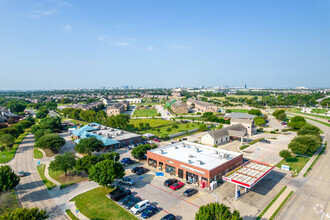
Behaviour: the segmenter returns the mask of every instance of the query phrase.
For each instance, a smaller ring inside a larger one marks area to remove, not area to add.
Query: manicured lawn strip
[[[310,166],[307,170],[305,174],[302,176],[306,177],[306,176],[310,170],[311,170],[313,166],[319,158],[326,148],[327,144],[327,143],[326,141],[324,148],[322,149],[317,157]]]
[[[34,147],[34,158],[37,159],[42,159],[43,157],[43,155],[41,151],[39,150],[37,149],[39,148]]]
[[[327,109],[312,109],[312,111],[310,112],[315,113],[324,114],[328,112]]]
[[[311,158],[302,157],[298,156],[292,159],[288,159],[286,164],[285,158],[277,164],[276,167],[281,168],[281,166],[282,164],[290,166],[290,170],[294,171],[297,170],[297,176],[301,170],[310,159]]]
[[[284,186],[281,190],[274,198],[266,207],[260,214],[256,219],[257,220],[261,219],[261,218],[268,210],[279,197],[284,191],[287,187],[288,186]]]
[[[149,124],[152,128],[156,128],[158,127],[172,125],[177,123],[175,122],[166,120],[158,119],[131,119],[130,122],[131,125],[132,123],[135,127],[139,127],[139,124],[142,123],[149,123]]]
[[[329,127],[330,127],[330,124],[325,122],[314,119],[308,117],[304,117],[306,118],[313,121],[320,123]]]
[[[260,138],[255,140],[254,140],[247,144],[240,147],[240,148],[238,149],[243,150],[248,147],[254,144],[259,142],[261,140],[265,138]]]
[[[195,123],[187,123],[185,124],[177,124],[178,126],[178,128],[174,128],[171,126],[166,126],[158,128],[148,129],[150,130],[139,131],[139,133],[143,134],[147,133],[151,133],[157,136],[161,136],[163,137],[168,136],[168,135],[177,133],[194,129],[198,128],[198,125]],[[168,128],[171,128],[171,131],[167,131]],[[157,130],[159,129],[160,131],[158,132]],[[189,127],[186,126],[189,125]]]
[[[57,186],[52,182],[50,181],[46,178],[44,172],[45,174],[45,169],[46,165],[44,164],[40,164],[42,165],[39,165],[36,167],[41,178],[44,184],[48,190],[50,190],[55,187]]]
[[[183,117],[175,117],[175,119],[184,120],[201,121],[204,121],[204,118],[202,117],[187,117],[181,116]]]
[[[13,159],[14,156],[16,152],[18,146],[22,141],[29,133],[29,129],[22,134],[21,133],[17,139],[16,137],[15,143],[11,149],[7,150],[7,149],[1,152],[0,160],[0,164],[2,163],[6,163]],[[4,156],[6,157],[3,157]]]
[[[281,209],[285,204],[289,198],[290,198],[293,193],[293,191],[291,191],[285,199],[274,213],[270,218],[270,220],[273,220]]]
[[[306,113],[304,113],[301,112],[299,113],[307,116],[311,116],[324,119],[329,120],[330,120],[330,117],[328,116],[318,115]],[[316,120],[315,118],[314,120]]]
[[[64,118],[63,121],[69,121],[73,123],[74,124],[81,124],[85,125],[89,123],[81,120],[71,119]]]
[[[225,112],[227,110],[231,110],[233,112],[246,113],[250,112],[249,111],[248,109],[225,109]]]
[[[111,192],[114,189],[108,189],[104,187],[99,187],[79,195],[71,200],[74,201],[76,206],[82,214],[91,219],[112,219],[131,220],[136,220],[137,218],[111,200],[106,197],[105,195]]]
[[[157,116],[158,112],[157,114],[157,110],[153,109],[138,109],[134,111],[133,117],[148,117]]]
[[[69,210],[65,210],[65,211],[67,214],[71,219],[72,220],[80,220],[70,211],[72,210],[67,209]]]
[[[63,188],[74,184],[83,181],[88,180],[88,177],[86,177],[78,176],[77,173],[79,171],[74,170],[70,172],[69,171],[66,177],[63,172],[59,171],[54,171],[50,169],[49,170],[49,174],[52,178],[61,183],[61,184],[60,188],[62,189]],[[74,176],[71,174],[75,174]]]

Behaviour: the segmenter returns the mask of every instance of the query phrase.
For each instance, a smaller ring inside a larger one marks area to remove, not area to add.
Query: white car
[[[25,175],[24,171],[19,171],[17,176],[19,177],[23,177]]]
[[[144,200],[140,202],[135,205],[131,208],[131,212],[134,214],[138,214],[140,213],[150,206],[150,204],[148,200]]]
[[[119,184],[123,184],[132,186],[133,184],[134,186],[134,182],[131,178],[127,177],[123,177],[123,178],[118,180]]]

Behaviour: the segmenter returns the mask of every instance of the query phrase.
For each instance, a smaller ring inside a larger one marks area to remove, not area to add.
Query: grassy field
[[[136,220],[137,218],[118,205],[113,201],[104,196],[113,190],[111,189],[107,189],[104,187],[100,187],[95,189],[94,189],[79,195],[71,200],[75,202],[76,206],[82,214],[91,219],[105,219],[103,220],[109,219],[132,220]]]
[[[20,208],[20,206],[16,196],[15,190],[9,190],[11,191],[6,191],[0,192],[0,214],[5,212],[6,211],[11,211],[17,209],[15,208]]]
[[[85,125],[89,123],[84,121],[73,119],[63,119],[63,121],[69,121],[73,123],[74,124],[81,124]]]
[[[225,112],[227,110],[231,110],[233,112],[246,113],[250,112],[249,111],[248,109],[225,109]]]
[[[67,214],[71,219],[72,220],[80,220],[70,211],[72,210],[67,209],[69,210],[65,210],[65,211]]]
[[[11,149],[7,150],[7,149],[1,152],[0,160],[0,164],[2,163],[6,163],[13,159],[14,156],[16,152],[18,146],[22,141],[29,133],[29,130],[27,131],[19,136],[20,137],[16,138],[14,146]]]
[[[328,120],[330,120],[330,116],[317,115],[313,114],[305,113],[299,113],[307,116],[312,116],[314,119],[315,120],[314,116],[315,117],[320,118]]]
[[[204,121],[204,118],[202,117],[187,117],[181,116],[183,117],[175,117],[175,119],[184,119],[196,121]]]
[[[154,128],[164,126],[172,125],[176,123],[176,122],[166,120],[158,119],[132,119],[131,121],[130,119],[130,124],[132,124],[136,127],[138,127],[140,123],[149,123],[150,126]]]
[[[87,174],[78,173],[78,171],[74,171],[68,172],[67,177],[63,172],[59,171],[54,171],[50,169],[49,170],[49,175],[54,179],[61,183],[61,188],[63,188],[67,186],[72,185],[79,182],[88,180],[89,179],[87,175]]]
[[[44,184],[48,190],[50,190],[55,187],[57,186],[52,182],[50,181],[46,178],[44,172],[45,174],[45,169],[46,165],[45,164],[41,164],[36,167],[39,174]]]
[[[310,112],[320,114],[324,114],[328,112],[327,109],[312,109],[312,111]]]
[[[162,105],[165,103],[163,102],[164,103],[158,102],[145,102],[141,103],[134,103],[134,105],[139,106],[144,105],[142,106],[156,105]]]
[[[139,133],[143,134],[147,133],[151,133],[157,136],[161,136],[163,137],[168,136],[168,135],[177,133],[193,129],[198,128],[198,125],[195,123],[188,123],[186,124],[177,124],[178,126],[178,128],[174,128],[171,126],[166,126],[158,128],[149,129],[149,130],[140,131]],[[171,131],[167,131],[168,128],[171,128]],[[158,132],[158,129],[160,130]]]
[[[292,159],[288,159],[286,163],[284,159],[276,165],[276,167],[281,168],[281,166],[282,164],[290,166],[290,171],[294,171],[294,173],[296,169],[297,170],[297,174],[296,175],[292,175],[294,176],[298,175],[301,170],[310,159],[311,158],[300,157],[296,157]]]
[[[138,109],[134,111],[133,116],[134,117],[148,117],[157,116],[158,112],[157,114],[157,110],[153,109]]]
[[[42,159],[43,157],[43,155],[41,151],[39,150],[37,149],[39,148],[34,147],[34,158],[37,159]]]

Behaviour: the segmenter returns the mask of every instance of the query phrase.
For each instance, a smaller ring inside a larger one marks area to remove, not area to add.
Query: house
[[[65,107],[69,108],[72,108],[86,110],[92,110],[100,108],[104,105],[103,104],[101,101],[95,101],[97,102],[92,102],[88,104],[78,104],[68,105]]]
[[[117,115],[122,113],[128,109],[129,107],[129,102],[127,101],[122,101],[118,102],[108,107],[107,106],[106,112],[108,116]]]
[[[92,123],[88,124],[76,130],[72,131],[73,138],[75,139],[74,143],[78,144],[80,140],[84,138],[95,137],[103,142],[107,150],[108,149],[115,149],[132,144],[141,143],[142,141],[142,137],[141,135],[122,130],[109,127],[96,123]]]
[[[116,103],[117,102],[108,98],[102,98],[100,99],[104,105],[105,106],[110,106]]]
[[[14,117],[19,115],[9,112],[11,111],[6,108],[2,107],[0,107],[0,123],[3,122],[7,122],[7,121],[10,117]]]
[[[170,108],[175,114],[179,114],[188,113],[188,108],[186,103],[180,100],[174,99],[169,99],[167,105],[171,107]]]
[[[257,131],[257,128],[254,123],[254,118],[257,116],[246,113],[233,112],[235,113],[229,113],[225,114],[224,118],[227,120],[228,119],[230,119],[231,123],[231,125],[241,124],[247,128],[248,135],[250,136],[254,135]]]
[[[201,143],[204,144],[212,146],[217,145],[217,146],[221,144],[229,142],[232,138],[240,138],[242,145],[245,136],[249,137],[248,136],[247,128],[241,124],[235,124],[237,125],[233,125],[216,130],[208,132],[204,135],[201,138]]]
[[[189,108],[193,107],[198,111],[203,113],[208,112],[217,112],[218,108],[215,104],[207,102],[194,99],[190,98],[187,100],[187,104]]]

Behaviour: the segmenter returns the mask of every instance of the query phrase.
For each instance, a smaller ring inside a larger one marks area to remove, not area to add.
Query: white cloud
[[[106,42],[106,36],[99,36],[98,35],[97,40],[104,42]]]
[[[64,29],[68,31],[71,31],[73,29],[72,26],[71,26],[67,24],[65,26],[64,24]]]
[[[126,47],[130,46],[130,43],[128,42],[116,42],[115,45],[118,46],[122,47]]]
[[[50,10],[36,10],[34,11],[35,15],[46,16],[52,15],[56,13],[57,11],[56,9],[52,9]]]
[[[178,50],[186,50],[190,49],[190,46],[182,45],[173,45],[172,44],[171,49]]]
[[[150,46],[146,48],[146,50],[151,51],[157,50],[157,48],[153,46]]]

